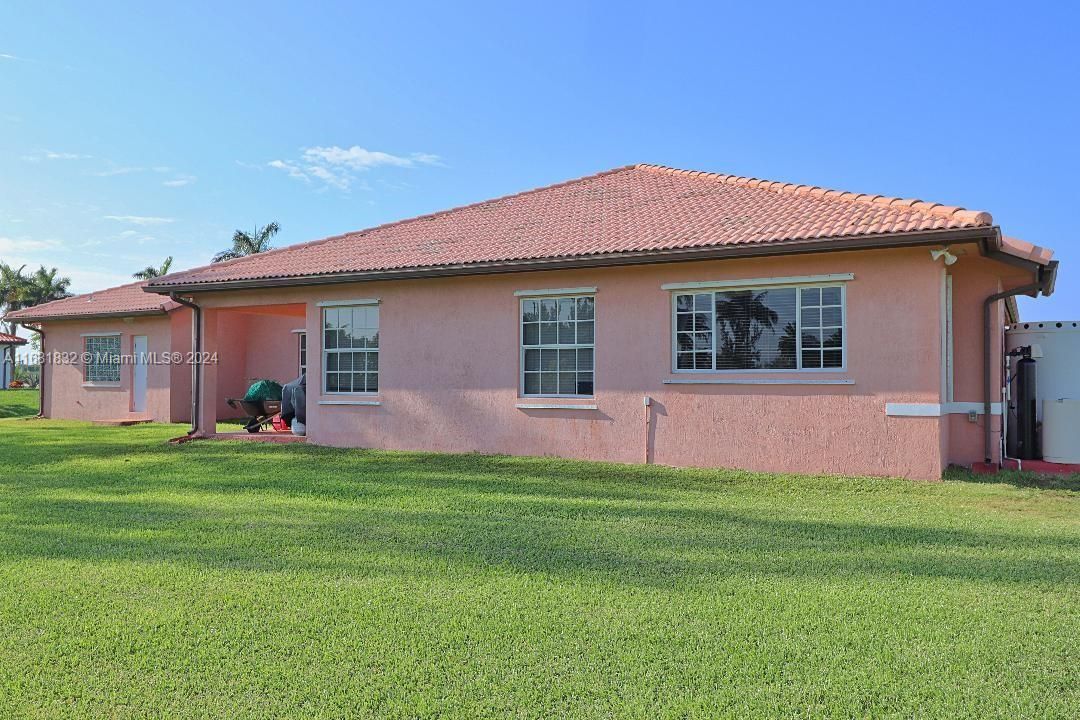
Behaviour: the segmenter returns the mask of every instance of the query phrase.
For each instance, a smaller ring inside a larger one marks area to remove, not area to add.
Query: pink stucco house
[[[46,417],[126,424],[139,421],[190,422],[192,415],[192,310],[164,296],[144,292],[146,280],[83,295],[76,296],[9,313],[6,317],[42,334],[43,355],[42,412]],[[258,377],[296,378],[298,370],[298,333],[304,321],[275,313],[255,311],[231,313],[221,328],[233,360],[219,378],[221,392],[241,397],[252,379]],[[248,339],[267,338],[294,349],[284,355],[260,352]],[[237,414],[225,405],[223,397],[217,409],[227,418]]]
[[[149,298],[170,299],[194,318],[197,347],[209,361],[196,366],[194,435],[214,435],[224,399],[243,377],[294,377],[301,340],[308,379],[308,441],[333,446],[562,456],[621,462],[746,468],[751,470],[939,477],[946,465],[1000,460],[1002,331],[1016,313],[1014,296],[1052,293],[1057,265],[1047,250],[1004,236],[989,214],[939,204],[640,164],[485,202],[168,275],[140,287]],[[175,308],[166,312],[174,339],[187,322]],[[281,366],[263,368],[269,344]],[[54,383],[54,391],[78,391],[79,382]]]

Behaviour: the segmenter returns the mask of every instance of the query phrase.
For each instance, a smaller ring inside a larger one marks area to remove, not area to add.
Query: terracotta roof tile
[[[991,226],[994,219],[987,213],[916,200],[829,190],[818,187],[649,165],[636,165],[466,206],[177,273],[153,281],[150,289],[167,290],[169,286],[381,271],[560,258],[601,254],[781,243],[810,239]]]
[[[141,281],[116,287],[66,298],[12,312],[6,314],[5,319],[26,321],[35,320],[72,318],[108,315],[165,313],[178,306],[174,302],[159,295],[149,294],[142,289],[149,281]]]
[[[0,332],[0,345],[22,345],[27,343],[27,340],[18,336]]]

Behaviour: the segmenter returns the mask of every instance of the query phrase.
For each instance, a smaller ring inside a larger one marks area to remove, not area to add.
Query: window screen
[[[843,289],[839,286],[744,289],[675,294],[674,300],[674,362],[676,371],[782,370],[842,368],[844,358]]]
[[[323,309],[323,387],[325,393],[374,393],[378,391],[379,355],[379,306],[343,306]]]
[[[594,392],[594,366],[595,300],[592,295],[554,298],[528,298],[521,301],[522,389],[523,395],[554,396],[591,396]]]

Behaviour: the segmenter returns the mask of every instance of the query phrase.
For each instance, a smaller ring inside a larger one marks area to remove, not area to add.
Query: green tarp
[[[280,401],[282,398],[282,385],[272,380],[260,379],[254,382],[249,388],[244,398],[245,401],[265,401],[269,400]]]

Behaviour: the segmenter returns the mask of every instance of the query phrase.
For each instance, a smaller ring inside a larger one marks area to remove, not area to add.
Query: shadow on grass
[[[36,390],[20,390],[0,389],[0,419],[35,416],[38,411],[38,394]]]
[[[964,468],[950,467],[946,472],[944,480],[951,481],[984,484],[995,484],[1002,483],[1011,485],[1015,487],[1048,490],[1059,490],[1080,493],[1080,473],[1076,473],[1064,475],[1040,474],[1032,472],[1010,471],[1004,471],[992,474],[982,474],[973,472]]]
[[[206,445],[192,449],[161,448],[130,460],[139,466],[138,481],[119,479],[125,473],[92,467],[101,450],[90,453],[91,466],[74,476],[60,467],[6,495],[0,507],[0,559],[48,558],[94,562],[174,563],[218,570],[315,574],[328,577],[403,576],[418,578],[455,573],[522,573],[649,588],[680,586],[710,590],[725,578],[777,577],[802,580],[939,578],[1070,587],[1080,580],[1080,538],[1073,536],[772,517],[762,508],[750,510],[722,506],[724,485],[716,484],[709,493],[687,492],[678,472],[522,458],[364,453],[308,448],[299,453],[275,448],[239,454],[227,446]]]

